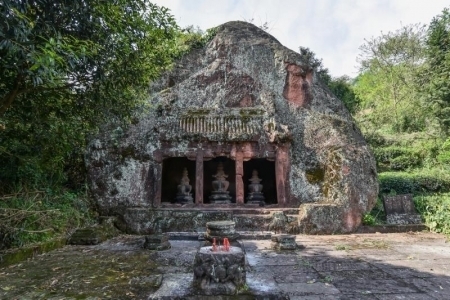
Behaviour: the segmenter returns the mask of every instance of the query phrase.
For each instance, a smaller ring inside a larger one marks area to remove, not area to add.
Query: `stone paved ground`
[[[313,300],[326,299],[380,299],[450,299],[450,245],[441,234],[415,233],[336,235],[332,236],[309,236],[299,235],[295,238],[300,246],[299,250],[278,252],[270,250],[270,240],[243,240],[248,262],[247,289],[239,296],[228,299],[305,299]],[[27,261],[0,269],[0,299],[227,299],[226,297],[202,297],[191,287],[192,277],[192,262],[196,251],[201,244],[197,241],[171,241],[173,249],[157,252],[142,249],[143,237],[135,236],[122,236],[96,246],[67,246]]]

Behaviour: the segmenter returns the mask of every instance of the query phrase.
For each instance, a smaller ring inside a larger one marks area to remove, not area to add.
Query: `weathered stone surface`
[[[412,233],[297,236],[305,247],[304,252],[292,251],[279,252],[269,249],[270,240],[245,240],[240,243],[246,253],[246,285],[235,295],[220,295],[208,296],[201,290],[193,287],[193,262],[197,251],[203,244],[198,241],[172,241],[172,248],[167,251],[147,251],[142,249],[143,237],[135,235],[123,235],[94,246],[67,246],[3,268],[0,272],[0,299],[184,299],[188,300],[227,299],[260,299],[369,300],[411,299],[416,300],[448,299],[450,294],[450,246],[444,235],[428,232]],[[337,255],[335,250],[335,244],[347,244],[352,248]],[[374,247],[370,241],[389,245],[389,249]]]
[[[386,215],[386,220],[388,224],[421,224],[421,216],[417,212],[414,205],[413,198],[413,194],[403,194],[405,195],[383,196],[383,202]]]
[[[274,161],[275,176],[275,199],[264,198],[276,206],[296,208],[306,206],[298,222],[303,233],[352,232],[360,225],[362,214],[370,210],[375,204],[378,188],[374,158],[346,108],[319,80],[305,57],[284,47],[274,38],[254,25],[243,22],[229,22],[216,28],[216,35],[205,47],[193,50],[176,63],[173,68],[151,85],[151,93],[147,106],[153,109],[136,112],[135,122],[125,129],[111,122],[88,146],[86,160],[89,176],[89,184],[101,215],[120,215],[126,228],[144,228],[149,220],[130,219],[124,216],[127,207],[145,208],[158,207],[166,200],[162,188],[163,161],[167,158],[182,157],[195,161],[196,181],[192,186],[196,205],[207,205],[210,193],[203,169],[209,160],[222,156],[237,162],[233,177],[230,181],[232,204],[245,205],[243,162],[256,158]],[[327,216],[336,216],[340,219],[320,219],[320,210],[308,208],[309,204],[327,204]],[[265,183],[263,193],[269,189]]]
[[[335,204],[321,204],[311,203],[309,204],[305,204],[300,207],[299,217],[298,219],[299,231],[302,233],[321,234],[325,233],[330,234],[349,231],[357,224],[356,220],[344,220],[344,208]],[[347,225],[345,221],[350,222],[349,227],[343,227],[343,225]]]
[[[235,229],[235,222],[231,221],[213,221],[211,222],[207,222],[206,225],[207,230],[205,236],[206,240],[213,241],[215,238],[218,243],[223,241],[224,238],[228,238],[231,242],[232,241],[236,240],[239,236]]]
[[[140,234],[144,235],[168,232],[206,232],[206,223],[215,221],[228,220],[235,222],[235,229],[240,232],[247,231],[275,230],[271,226],[274,222],[274,215],[273,211],[268,209],[257,211],[250,209],[235,208],[207,210],[201,208],[165,209],[132,208],[124,209],[120,212],[121,216],[118,220],[117,224],[118,228],[125,232],[132,234]],[[280,227],[277,232],[298,234],[298,225],[297,216],[292,214],[299,212],[295,209],[281,212],[286,219],[288,223],[283,223],[284,227]]]
[[[115,229],[114,223],[116,222],[116,218],[112,217],[102,217],[100,220],[100,224],[83,228],[78,229],[69,237],[68,243],[74,245],[95,245],[100,243],[119,234],[119,230]]]
[[[294,250],[298,247],[297,246],[294,235],[278,234],[277,235],[273,235],[271,238],[272,242],[271,245],[272,249],[277,250]]]
[[[235,295],[239,289],[243,287],[246,281],[245,259],[245,255],[241,248],[232,246],[229,251],[212,251],[212,247],[201,247],[195,256],[194,265],[194,279],[193,284],[198,288],[202,289],[206,295]]]

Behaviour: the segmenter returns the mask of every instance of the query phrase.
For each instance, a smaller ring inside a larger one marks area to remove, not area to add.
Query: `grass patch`
[[[359,249],[387,249],[390,247],[388,243],[387,242],[382,240],[364,239],[360,245],[359,243]]]
[[[342,244],[336,244],[335,246],[335,250],[341,251],[342,250],[347,251],[352,250],[352,247],[350,245]]]

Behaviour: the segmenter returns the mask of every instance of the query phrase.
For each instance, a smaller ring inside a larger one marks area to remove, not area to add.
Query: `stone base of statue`
[[[175,199],[177,203],[186,204],[190,204],[194,203],[192,195],[188,195],[180,194],[182,195],[177,195]]]
[[[213,191],[210,197],[209,198],[210,202],[216,204],[227,204],[231,203],[231,201],[232,197],[230,196],[228,191]]]
[[[264,204],[265,197],[264,196],[261,192],[252,192],[254,193],[249,193],[249,194],[246,200],[247,200],[247,204],[255,205],[259,205]]]

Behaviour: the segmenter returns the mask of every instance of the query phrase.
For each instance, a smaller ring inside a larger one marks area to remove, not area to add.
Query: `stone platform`
[[[268,230],[273,220],[274,213],[282,213],[286,215],[284,222],[280,228],[281,233],[297,233],[298,217],[299,210],[292,208],[260,208],[231,205],[224,205],[221,207],[208,207],[207,205],[199,207],[184,207],[173,205],[167,207],[154,209],[138,208],[128,208],[120,212],[121,216],[116,226],[124,232],[132,234],[153,234],[156,232],[193,232],[206,231],[206,222],[221,221],[234,221],[236,231],[261,231]]]
[[[349,299],[374,300],[406,299],[423,300],[447,299],[450,294],[450,246],[443,235],[424,232],[412,233],[332,235],[324,236],[295,235],[295,240],[305,248],[285,252],[275,251],[270,248],[271,240],[241,240],[246,256],[246,284],[236,295],[228,296],[224,295],[208,296],[193,287],[193,263],[195,255],[203,242],[195,241],[171,240],[172,248],[164,251],[143,250],[144,236],[123,235],[94,246],[76,246],[68,245],[60,249],[37,256],[32,259],[0,269],[0,299],[166,299],[238,299],[276,299],[345,300]]]

